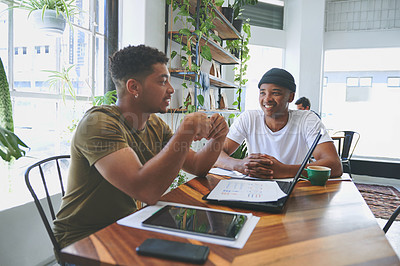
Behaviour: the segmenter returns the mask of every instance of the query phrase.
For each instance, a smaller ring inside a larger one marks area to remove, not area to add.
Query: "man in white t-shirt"
[[[259,83],[259,102],[262,110],[245,111],[232,125],[225,141],[223,150],[215,165],[222,168],[233,170],[255,177],[270,178],[286,178],[295,176],[296,172],[318,133],[322,131],[322,136],[313,154],[315,161],[307,165],[319,165],[331,167],[331,176],[342,176],[342,165],[332,140],[321,121],[313,112],[306,110],[288,110],[289,103],[294,99],[296,86],[293,76],[284,69],[274,68],[264,74]],[[246,140],[249,156],[243,159],[235,159],[229,156],[237,149],[244,140]]]

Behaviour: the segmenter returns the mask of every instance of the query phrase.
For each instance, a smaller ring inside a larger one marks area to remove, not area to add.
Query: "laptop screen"
[[[287,193],[287,195],[290,195],[296,184],[301,176],[301,174],[303,170],[308,162],[319,141],[323,134],[319,133],[318,134],[310,148],[307,153],[295,176],[293,180]]]

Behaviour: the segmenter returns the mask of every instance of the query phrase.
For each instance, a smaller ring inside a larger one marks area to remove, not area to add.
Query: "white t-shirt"
[[[265,123],[264,118],[264,114],[262,110],[251,110],[243,113],[235,120],[231,127],[227,137],[240,145],[245,139],[249,153],[263,153],[274,157],[281,162],[285,164],[301,164],[306,154],[321,129],[322,135],[319,144],[325,142],[332,141],[320,119],[312,112],[307,110],[289,110],[289,120],[285,127],[276,132],[272,132]]]

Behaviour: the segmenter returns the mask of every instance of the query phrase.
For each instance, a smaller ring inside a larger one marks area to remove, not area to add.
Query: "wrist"
[[[183,134],[193,136],[195,133],[195,120],[194,120],[192,115],[190,114],[188,115],[186,115],[183,120],[181,125],[178,130],[181,133],[179,134]]]

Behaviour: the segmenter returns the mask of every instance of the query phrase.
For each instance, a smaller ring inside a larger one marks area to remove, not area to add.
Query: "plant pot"
[[[241,33],[243,21],[242,19],[237,19],[233,20],[233,25],[236,30],[240,33]]]
[[[222,7],[222,13],[231,24],[233,23],[233,8],[229,7]]]
[[[65,29],[66,24],[66,20],[62,14],[56,14],[58,13],[54,10],[45,10],[45,11],[42,18],[42,10],[36,10],[31,13],[30,17],[32,22],[36,28],[40,30],[45,32],[47,35],[62,35]]]

